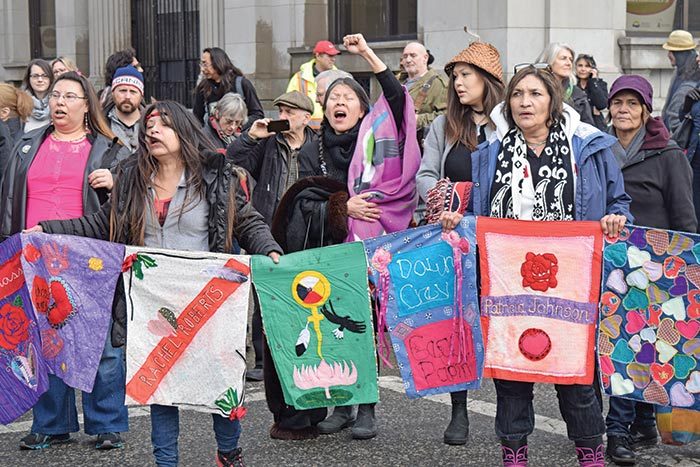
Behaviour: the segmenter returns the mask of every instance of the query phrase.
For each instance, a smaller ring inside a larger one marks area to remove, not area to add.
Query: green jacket
[[[444,74],[433,69],[428,69],[428,72],[412,85],[409,92],[416,106],[417,128],[423,128],[429,126],[435,118],[445,112],[447,103],[447,79]]]

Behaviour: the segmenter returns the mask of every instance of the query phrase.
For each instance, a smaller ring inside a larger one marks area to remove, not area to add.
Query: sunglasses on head
[[[540,70],[545,70],[550,72],[552,71],[550,65],[547,63],[541,62],[539,63],[522,63],[514,66],[514,73],[517,73],[522,70],[531,67]]]

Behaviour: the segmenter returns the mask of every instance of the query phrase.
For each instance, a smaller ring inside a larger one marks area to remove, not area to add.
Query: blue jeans
[[[512,441],[522,440],[533,432],[535,425],[533,402],[533,383],[511,381],[494,379],[497,395],[496,433],[502,439]],[[605,430],[605,426],[601,412],[601,408],[592,385],[555,385],[561,414],[567,426],[568,439],[575,441],[584,441],[602,436]]]
[[[606,431],[608,436],[628,436],[632,433],[630,429],[633,425],[640,428],[647,427],[655,427],[656,423],[655,418],[654,405],[615,397],[609,398],[609,410],[605,420],[606,424]]]
[[[178,466],[179,409],[173,406],[151,405],[151,423],[152,427],[151,438],[156,465],[160,467],[171,467]],[[220,415],[212,414],[214,431],[218,450],[222,452],[228,452],[237,448],[241,430],[240,422],[236,420],[232,421]]]
[[[111,333],[108,331],[105,346],[102,354],[92,392],[88,393],[83,392],[82,400],[85,434],[92,435],[114,432],[118,433],[128,431],[128,413],[125,404],[125,386],[126,370],[124,356],[124,347],[114,348],[111,342]],[[79,427],[75,399],[75,390],[53,375],[49,375],[49,389],[39,399],[33,410],[32,432],[52,435],[63,434],[79,431]]]

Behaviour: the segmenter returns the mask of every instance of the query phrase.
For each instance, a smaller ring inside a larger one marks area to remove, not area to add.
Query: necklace
[[[526,141],[526,144],[531,148],[535,148],[543,146],[547,143],[547,140],[544,140],[540,142],[532,142]]]
[[[73,143],[82,141],[86,138],[86,134],[84,133],[80,136],[76,138],[72,139],[68,138],[61,138],[55,130],[51,135],[54,140],[56,141]]]

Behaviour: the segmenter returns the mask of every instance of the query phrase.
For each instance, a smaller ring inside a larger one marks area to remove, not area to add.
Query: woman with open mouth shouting
[[[416,120],[413,102],[393,74],[371,49],[361,34],[344,36],[344,46],[350,53],[360,55],[370,66],[382,88],[383,94],[371,109],[369,99],[361,85],[352,78],[339,78],[328,85],[323,103],[324,111],[319,140],[304,144],[299,155],[299,181],[290,188],[282,199],[273,220],[272,230],[278,242],[289,252],[372,237],[408,228],[417,203],[415,176],[420,164],[420,151],[416,137]],[[275,424],[270,433],[272,438],[301,439],[337,432],[351,425],[354,439],[370,439],[377,435],[374,404],[360,405],[355,419],[352,406],[338,406],[331,416],[319,423],[325,415],[325,408],[302,417],[287,405],[269,390],[275,381],[266,375],[266,391],[271,409],[275,414]],[[264,365],[266,373],[274,371],[274,365]],[[280,403],[275,405],[269,401],[278,399]]]

